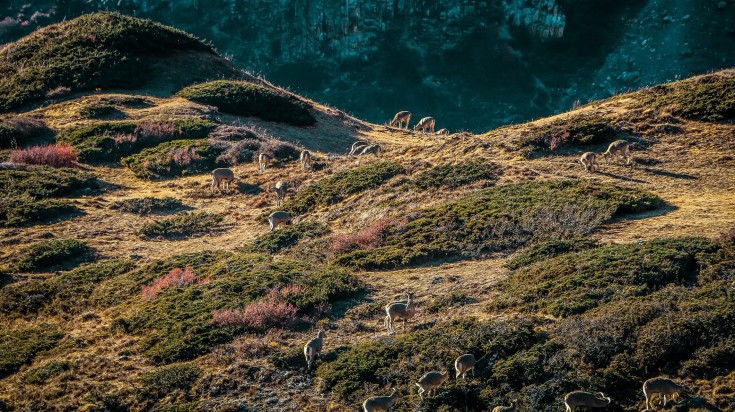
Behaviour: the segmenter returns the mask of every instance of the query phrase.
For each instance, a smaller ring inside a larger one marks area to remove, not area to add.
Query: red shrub
[[[9,162],[26,164],[47,165],[53,167],[74,167],[77,160],[77,156],[76,152],[71,146],[64,144],[56,144],[58,145],[35,146],[28,148],[12,150],[8,159]]]
[[[290,295],[303,292],[303,287],[299,286],[287,286],[281,290],[274,288],[270,290],[266,298],[246,304],[242,309],[238,309],[215,311],[212,314],[212,323],[221,326],[230,326],[234,325],[243,326],[256,329],[263,329],[288,324],[294,321],[299,309],[282,299]]]
[[[188,148],[175,148],[170,150],[169,154],[171,158],[177,165],[182,166],[186,166],[190,164],[194,161],[201,159],[201,156],[196,153],[196,148],[192,147]]]
[[[373,249],[379,246],[384,239],[386,233],[394,224],[393,220],[388,218],[382,218],[363,230],[352,234],[335,235],[332,240],[331,249],[337,252],[345,252],[357,248],[368,249]]]
[[[174,124],[163,122],[152,122],[150,123],[142,123],[137,126],[134,132],[135,135],[139,136],[144,140],[161,140],[170,138],[178,135],[178,130]]]
[[[161,290],[172,287],[180,287],[196,283],[197,284],[204,284],[209,283],[209,279],[197,280],[191,267],[187,265],[183,270],[180,268],[174,268],[167,274],[156,278],[150,286],[142,285],[141,290],[143,297],[147,300],[153,300]]]
[[[549,146],[549,150],[553,152],[561,145],[566,142],[571,135],[569,131],[564,131],[556,133],[551,136]]]

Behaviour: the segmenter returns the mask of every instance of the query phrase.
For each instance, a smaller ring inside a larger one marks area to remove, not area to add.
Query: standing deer
[[[413,130],[416,131],[421,131],[425,134],[427,130],[431,133],[434,133],[435,121],[436,120],[432,117],[424,117],[414,126]]]
[[[276,197],[276,207],[280,207],[282,203],[288,189],[288,188],[286,183],[282,181],[278,181],[275,185],[270,187],[270,189],[275,191]]]
[[[265,153],[260,153],[258,158],[259,164],[259,168],[260,172],[264,172],[267,168],[271,160],[271,156]]]
[[[579,407],[594,408],[599,408],[608,407],[611,402],[611,398],[607,397],[601,392],[598,393],[599,397],[592,393],[581,391],[574,391],[569,393],[565,396],[564,401],[566,407],[566,411],[573,412]]]
[[[585,152],[579,159],[580,163],[584,166],[586,172],[594,172],[596,164],[596,159],[598,155],[593,152]]]
[[[300,154],[300,158],[301,168],[302,171],[308,166],[311,170],[312,166],[312,157],[311,153],[307,150],[302,150]]]
[[[431,396],[432,389],[435,395],[438,388],[449,376],[448,371],[441,373],[437,371],[431,371],[422,376],[419,380],[415,385],[419,387],[418,393],[423,401],[423,393],[428,392],[427,396]]]
[[[677,384],[673,381],[666,378],[658,377],[646,380],[643,385],[643,392],[646,399],[646,408],[651,409],[650,402],[653,398],[654,395],[663,395],[664,402],[664,406],[666,406],[667,400],[667,395],[673,397],[674,394],[682,395],[686,393],[686,387]]]
[[[486,354],[476,360],[473,354],[464,354],[455,359],[455,364],[456,376],[457,380],[461,375],[464,381],[466,373],[471,371],[474,378],[474,369],[477,363],[478,363],[488,355]]]
[[[405,123],[405,129],[408,129],[408,124],[409,124],[412,113],[408,111],[399,111],[392,119],[389,124],[390,126],[395,127],[398,125],[398,128],[402,128],[403,123]]]
[[[323,341],[326,335],[325,329],[321,329],[318,333],[316,338],[309,340],[304,347],[304,353],[307,363],[307,371],[310,370],[313,363],[316,357],[321,353],[323,346]]]
[[[438,135],[449,135],[449,133],[448,129],[444,128],[442,128],[435,133]]]
[[[517,409],[518,400],[514,400],[511,402],[511,406],[508,407],[504,406],[497,406],[493,408],[492,412],[517,412],[518,408]]]
[[[235,180],[234,173],[230,169],[224,168],[218,168],[213,171],[211,175],[212,181],[211,190],[213,194],[215,186],[220,191],[220,183],[225,182],[226,189],[228,189],[231,182]]]
[[[631,155],[631,148],[632,144],[624,140],[618,140],[611,143],[608,147],[607,151],[601,155],[606,159],[607,164],[611,158],[624,158],[626,161],[626,165],[630,165]]]
[[[375,396],[369,398],[363,402],[363,408],[364,412],[377,412],[379,411],[388,412],[393,405],[397,399],[401,397],[401,394],[394,389],[390,396]]]
[[[385,306],[386,314],[384,324],[391,333],[395,333],[394,324],[395,320],[403,319],[403,330],[405,333],[406,327],[406,321],[412,317],[413,317],[416,311],[416,306],[413,300],[414,296],[413,292],[407,292],[408,298],[407,303],[399,302],[393,302]]]

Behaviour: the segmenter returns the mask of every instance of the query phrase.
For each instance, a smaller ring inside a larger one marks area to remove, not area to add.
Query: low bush
[[[293,161],[299,158],[301,149],[292,143],[279,140],[274,138],[265,132],[252,127],[221,125],[209,135],[209,143],[214,148],[222,153],[216,158],[218,162],[233,165],[256,161],[259,153],[267,153],[274,159],[280,161]]]
[[[514,250],[530,242],[573,238],[590,232],[612,217],[657,208],[663,205],[663,201],[649,192],[573,180],[557,181],[535,181],[499,186],[466,196],[458,200],[426,210],[411,212],[381,236],[383,240],[369,250],[356,250],[336,254],[334,263],[358,268],[375,269],[410,265],[442,258],[477,256],[487,252]]]
[[[23,272],[45,272],[62,269],[68,269],[78,265],[84,262],[88,262],[95,259],[95,251],[87,245],[86,242],[74,239],[54,239],[35,243],[19,251],[17,260],[12,261],[11,265],[17,270]]]
[[[571,239],[557,240],[551,240],[535,244],[521,250],[511,256],[506,265],[509,269],[514,270],[524,266],[527,266],[538,261],[544,260],[567,253],[591,249],[601,246],[599,242],[589,238],[580,237]]]
[[[715,73],[671,83],[655,86],[635,93],[633,97],[644,107],[653,107],[660,110],[669,111],[674,115],[685,118],[709,121],[718,121],[735,118],[735,77],[729,73]]]
[[[309,111],[309,105],[294,96],[251,83],[242,81],[217,80],[187,87],[176,93],[181,97],[200,103],[215,106],[221,111],[243,116],[254,116],[268,121],[281,122],[298,126],[307,126],[315,124],[316,120]]]
[[[205,234],[209,232],[214,232],[222,229],[223,216],[217,213],[201,212],[182,212],[170,218],[155,220],[145,225],[141,230],[141,236],[147,239],[162,237],[168,239],[181,239]]]
[[[132,198],[113,202],[110,208],[123,212],[141,215],[145,215],[157,212],[177,210],[184,207],[183,203],[178,199],[171,197],[160,198],[152,197],[145,197],[143,198]]]
[[[540,153],[554,152],[563,146],[578,145],[596,145],[610,142],[618,136],[618,132],[610,125],[610,121],[599,116],[574,115],[565,119],[557,120],[542,126],[530,126],[530,130],[521,134],[515,143],[528,156]]]
[[[277,287],[272,289],[265,298],[247,304],[241,309],[218,310],[212,313],[212,321],[215,325],[222,326],[241,326],[249,329],[262,330],[278,326],[287,327],[295,321],[298,308],[292,304],[285,300],[290,294],[298,294],[303,292],[303,287],[297,286],[288,286],[280,290]]]
[[[382,218],[364,229],[355,233],[349,234],[341,234],[333,236],[330,249],[337,253],[345,253],[356,249],[365,250],[370,250],[375,248],[382,244],[389,232],[394,229],[398,223],[390,218]]]
[[[10,152],[8,159],[9,162],[16,163],[34,165],[44,165],[56,168],[65,167],[76,167],[77,157],[76,151],[71,146],[63,144],[57,144],[55,145],[37,146],[21,149],[15,149]]]
[[[14,197],[0,197],[0,227],[14,227],[47,222],[59,218],[73,215],[82,211],[67,200],[47,199],[36,200],[25,194]]]
[[[273,253],[277,253],[293,246],[303,239],[317,238],[327,235],[330,231],[328,226],[322,223],[316,222],[300,222],[293,225],[285,226],[278,230],[265,233],[257,237],[250,248],[252,252]]]
[[[95,174],[67,168],[58,169],[40,166],[35,167],[31,166],[21,169],[0,170],[0,179],[4,184],[0,186],[0,196],[9,197],[26,194],[35,200],[73,195],[83,190],[100,188],[100,183]]]
[[[195,365],[191,364],[176,364],[158,368],[143,374],[140,379],[143,391],[148,394],[160,397],[176,390],[187,391],[190,389],[202,373],[201,369]]]
[[[146,122],[135,123],[128,121],[104,122],[92,125],[70,128],[62,131],[58,134],[57,141],[71,145],[78,151],[80,160],[87,162],[107,162],[137,153],[143,149],[174,140],[193,139],[203,139],[217,126],[212,121],[194,118],[189,119],[177,119],[168,121]]]
[[[376,161],[369,164],[337,173],[333,176],[322,179],[302,189],[283,205],[283,210],[294,216],[304,214],[318,207],[337,203],[352,194],[368,189],[378,187],[394,176],[405,173],[405,169],[398,163],[390,161]]]
[[[145,149],[139,153],[122,159],[121,163],[132,170],[135,175],[140,178],[151,179],[167,178],[206,172],[223,165],[216,160],[222,151],[212,146],[206,139],[199,140],[176,140],[164,143],[152,148]]]
[[[422,305],[424,310],[429,313],[437,313],[446,309],[446,308],[453,307],[464,306],[464,305],[477,302],[477,299],[474,298],[461,291],[453,291],[448,293],[439,295],[428,302],[424,305]]]
[[[114,105],[101,103],[94,103],[82,107],[79,111],[79,115],[85,118],[96,119],[111,115],[117,113],[121,113]]]
[[[23,376],[23,380],[26,384],[43,385],[56,376],[66,371],[70,368],[70,363],[67,361],[61,361],[51,360],[27,371]]]
[[[187,266],[183,269],[179,268],[174,268],[167,274],[154,279],[151,285],[141,285],[141,293],[146,300],[154,300],[161,290],[173,287],[182,287],[193,284],[200,284],[207,283],[209,280],[201,279],[197,280],[191,266]]]
[[[42,119],[29,116],[10,116],[0,120],[0,148],[8,148],[23,147],[32,144],[50,143],[54,141],[53,136],[53,132]]]
[[[471,161],[453,165],[437,166],[416,175],[411,182],[417,188],[423,190],[444,187],[455,189],[465,185],[484,180],[490,182],[494,182],[502,171],[495,165],[485,161]]]
[[[129,316],[118,321],[126,332],[141,336],[141,349],[146,357],[157,363],[167,363],[195,358],[207,352],[215,345],[229,341],[249,328],[239,321],[243,308],[254,302],[264,302],[251,307],[254,312],[267,306],[269,301],[288,309],[286,303],[298,309],[295,316],[305,316],[334,300],[347,298],[361,289],[355,279],[344,269],[327,267],[285,258],[275,261],[269,256],[261,254],[242,253],[233,255],[225,254],[201,256],[197,255],[186,255],[137,270],[125,278],[134,281],[129,285],[114,282],[98,291],[107,290],[111,293],[125,293],[137,307]],[[142,285],[182,264],[191,264],[200,279],[212,279],[209,283],[161,290],[155,300],[145,301],[139,306],[140,299],[134,296]],[[231,313],[235,321],[230,323],[223,321],[221,326],[213,322],[213,314],[221,313],[225,321]],[[260,320],[250,325],[267,324],[269,319],[253,317]],[[278,292],[278,298],[268,298],[275,288]]]
[[[0,379],[16,372],[23,365],[30,363],[36,355],[52,348],[56,346],[62,335],[56,326],[49,324],[43,324],[37,327],[10,329],[0,329]]]

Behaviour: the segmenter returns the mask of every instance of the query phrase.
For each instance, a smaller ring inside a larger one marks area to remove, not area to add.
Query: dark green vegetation
[[[521,134],[516,143],[519,149],[528,157],[536,154],[553,152],[561,148],[571,146],[575,148],[588,145],[596,145],[610,142],[616,139],[618,134],[615,128],[610,125],[610,121],[601,116],[584,114],[586,115],[574,115],[567,119],[561,119],[542,126],[530,126],[530,130]]]
[[[501,172],[497,166],[491,163],[483,161],[471,161],[471,162],[440,166],[437,166],[418,174],[412,179],[412,184],[422,190],[426,190],[434,188],[444,187],[455,189],[465,185],[484,180],[491,182],[495,181]]]
[[[32,143],[36,145],[53,142],[53,133],[47,126],[44,121],[32,116],[10,116],[0,120],[0,149],[5,148],[30,146]]]
[[[69,369],[70,365],[69,361],[57,361],[53,360],[42,364],[27,371],[23,376],[23,381],[28,384],[39,385],[43,385],[51,379]]]
[[[171,211],[183,208],[184,207],[183,203],[178,199],[171,197],[158,198],[154,197],[146,197],[142,198],[136,198],[126,199],[114,202],[110,207],[113,209],[132,214],[145,215],[158,212]]]
[[[215,106],[221,111],[243,116],[253,116],[269,121],[281,122],[298,126],[308,126],[316,123],[316,119],[308,112],[309,105],[294,96],[281,91],[272,90],[262,86],[247,82],[237,81],[219,80],[187,87],[178,92],[178,96],[200,103]]]
[[[53,348],[62,336],[55,325],[44,324],[36,327],[9,329],[4,328],[0,329],[0,378],[4,377],[15,372],[23,365],[31,362],[36,355],[42,352]]]
[[[68,269],[78,265],[81,263],[90,261],[95,258],[95,251],[87,245],[86,242],[75,239],[54,239],[35,243],[21,250],[17,254],[17,260],[11,260],[11,267],[20,272],[45,272],[63,269]]]
[[[96,119],[111,115],[117,113],[121,113],[113,105],[107,104],[90,104],[80,109],[79,113],[81,117],[87,118]]]
[[[83,191],[99,188],[99,182],[94,174],[79,171],[75,169],[57,169],[41,166],[31,166],[18,169],[0,170],[0,198],[0,226],[19,226],[44,222],[80,211],[70,201],[53,198],[78,194]]]
[[[142,389],[147,395],[162,396],[175,390],[187,391],[201,374],[201,370],[197,366],[190,364],[173,364],[175,365],[166,366],[146,373],[141,377]]]
[[[272,253],[276,253],[296,245],[301,239],[317,238],[326,235],[330,233],[329,227],[323,223],[315,222],[301,222],[296,224],[282,227],[278,230],[268,232],[256,238],[251,248],[252,252]]]
[[[719,243],[697,238],[669,238],[631,245],[604,246],[560,255],[519,266],[501,286],[500,298],[489,309],[510,308],[522,314],[505,321],[480,322],[466,319],[415,330],[395,338],[358,343],[327,356],[316,372],[324,381],[324,387],[351,402],[356,402],[373,392],[392,386],[407,391],[421,374],[430,370],[452,370],[454,358],[460,353],[499,354],[491,367],[481,362],[472,381],[456,383],[450,378],[439,397],[423,402],[420,410],[490,410],[494,405],[507,404],[513,396],[519,399],[522,410],[555,411],[562,407],[563,393],[581,388],[591,391],[605,391],[613,397],[615,406],[624,410],[638,410],[643,399],[640,388],[644,379],[661,375],[682,379],[708,379],[730,373],[735,365],[732,331],[735,326],[735,282],[735,245],[730,241]],[[561,314],[563,318],[550,324],[537,316],[538,311]],[[396,411],[411,410],[410,403],[398,403]]]
[[[548,259],[566,253],[579,251],[599,247],[600,243],[592,239],[581,237],[561,240],[551,240],[532,245],[514,254],[507,263],[507,267],[513,270],[525,266],[538,261]]]
[[[380,160],[358,167],[347,170],[321,180],[302,189],[289,200],[285,202],[282,210],[286,211],[293,216],[304,214],[320,206],[325,206],[337,203],[352,194],[368,189],[378,187],[394,176],[405,173],[403,166],[396,162]]]
[[[57,142],[66,143],[76,148],[80,160],[87,162],[109,162],[139,152],[143,149],[158,145],[165,142],[182,139],[201,139],[207,136],[216,126],[212,121],[194,118],[157,122],[141,122],[137,123],[128,121],[103,122],[92,125],[71,128],[61,131],[57,136]]]
[[[152,221],[144,226],[141,231],[141,236],[148,239],[160,237],[168,239],[181,239],[213,232],[221,229],[224,217],[220,214],[207,212],[183,212],[169,218]]]
[[[445,257],[476,256],[486,252],[512,250],[533,241],[542,241],[559,238],[564,239],[587,234],[612,217],[654,209],[663,205],[663,201],[651,193],[631,189],[574,180],[558,181],[537,181],[499,186],[469,195],[457,201],[413,213],[392,225],[380,244],[373,249],[352,251],[336,256],[336,263],[359,268],[389,268],[419,263]]]
[[[138,178],[153,179],[167,178],[206,172],[223,165],[216,160],[220,152],[216,149],[205,139],[198,140],[176,140],[164,143],[152,148],[145,149],[139,153],[122,159],[121,163],[132,170]]]
[[[303,288],[301,292],[287,295],[284,299],[298,309],[297,315],[305,315],[321,305],[350,296],[359,290],[359,286],[346,270],[316,265],[306,262],[287,259],[274,260],[267,255],[250,253],[226,254],[199,253],[174,257],[109,281],[107,286],[99,290],[97,301],[112,302],[118,299],[130,299],[128,304],[137,306],[135,313],[116,322],[128,333],[145,336],[141,344],[144,355],[158,364],[192,359],[207,352],[217,344],[229,341],[235,336],[247,330],[241,326],[219,326],[212,324],[212,312],[217,310],[242,308],[243,304],[266,299],[272,288],[282,288],[289,285]],[[161,291],[154,300],[140,302],[140,287],[167,273],[173,268],[190,265],[197,278],[209,280],[184,287],[169,288]]]
[[[689,119],[693,119],[709,121],[719,121],[735,117],[735,78],[730,74],[716,73],[668,84],[658,85],[636,93],[635,96],[642,105],[670,112],[674,115]]]
[[[79,315],[91,305],[90,296],[99,283],[132,270],[134,266],[131,261],[125,259],[101,261],[78,267],[72,270],[40,280],[36,279],[13,283],[0,289],[0,315],[8,319],[12,319],[16,317],[41,315],[60,316],[64,318],[72,318]]]
[[[121,86],[129,88],[135,86],[136,79],[141,82],[146,79],[155,60],[182,51],[193,51],[215,55],[212,48],[186,33],[151,21],[134,18],[114,13],[98,13],[86,15],[70,21],[44,28],[0,50],[0,111],[9,111],[30,103],[42,100],[48,92],[60,86],[67,87],[74,91]]]

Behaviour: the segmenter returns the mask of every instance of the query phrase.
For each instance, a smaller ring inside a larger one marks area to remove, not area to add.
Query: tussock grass
[[[143,198],[132,198],[113,202],[110,206],[110,208],[123,212],[141,215],[147,215],[153,213],[181,209],[185,205],[178,199],[171,197],[158,198],[154,197],[145,197]]]
[[[396,224],[387,226],[390,230],[382,235],[382,241],[371,250],[358,250],[336,255],[335,260],[336,264],[369,269],[399,267],[449,257],[472,257],[488,252],[513,250],[531,242],[558,238],[565,239],[587,234],[612,217],[658,208],[663,205],[663,201],[652,193],[607,185],[601,185],[575,180],[537,181],[499,186],[469,195],[459,200],[425,210],[418,211],[396,218]]]
[[[141,236],[148,239],[160,237],[168,239],[181,239],[205,234],[209,232],[217,231],[222,229],[222,222],[225,217],[217,213],[201,212],[182,212],[170,218],[155,220],[145,225],[141,230]]]
[[[315,124],[316,120],[308,111],[309,105],[292,96],[285,93],[269,89],[253,83],[240,81],[217,80],[187,87],[178,92],[178,96],[200,103],[215,106],[221,111],[243,116],[253,116],[269,121],[280,122],[300,126],[309,126]]]

